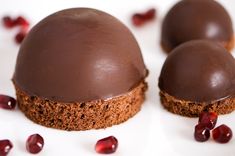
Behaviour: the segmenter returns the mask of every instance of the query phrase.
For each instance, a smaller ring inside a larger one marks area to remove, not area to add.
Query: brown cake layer
[[[222,46],[230,52],[232,51],[235,45],[235,37],[234,37],[228,42],[221,43]],[[168,47],[161,42],[161,46],[163,50],[163,51],[168,53],[172,51],[170,50],[174,50],[172,49],[169,47]]]
[[[210,103],[202,102],[194,102],[190,101],[180,100],[162,91],[160,91],[160,99],[163,106],[169,111],[173,113],[178,114],[183,116],[194,117],[198,117],[201,112],[204,111],[215,112],[218,114],[226,114],[231,113],[234,109],[235,111],[235,98],[233,97],[227,98],[219,101],[215,101]]]
[[[147,89],[147,83],[143,82],[138,85],[138,86],[128,93],[123,95],[119,96],[106,100],[94,100],[89,102],[81,103],[77,102],[73,103],[65,103],[59,102],[43,99],[39,97],[33,97],[28,95],[17,86],[15,85],[19,109],[30,119],[35,122],[44,126],[58,129],[69,130],[67,131],[76,130],[84,130],[105,128],[110,126],[119,124],[127,120],[138,112],[140,111],[143,102],[145,98],[145,92]]]

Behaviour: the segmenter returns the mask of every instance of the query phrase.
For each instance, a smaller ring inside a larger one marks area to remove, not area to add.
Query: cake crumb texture
[[[210,112],[214,112],[218,114],[226,114],[230,113],[235,110],[235,99],[234,97],[230,97],[219,101],[214,101],[209,103],[207,102],[194,102],[190,101],[180,100],[162,91],[160,91],[160,98],[161,102],[165,109],[175,114],[178,114],[183,116],[192,117],[198,117],[201,112],[206,111]]]
[[[19,109],[31,120],[35,122],[44,126],[59,129],[71,131],[73,130],[76,131],[94,129],[99,129],[108,127],[122,123],[132,117],[138,112],[140,111],[143,102],[145,98],[145,92],[147,89],[147,83],[142,81],[139,85],[128,93],[106,100],[95,100],[88,102],[81,103],[77,102],[71,103],[56,102],[51,100],[43,99],[39,97],[33,96],[28,95],[17,86],[15,85],[18,104]]]

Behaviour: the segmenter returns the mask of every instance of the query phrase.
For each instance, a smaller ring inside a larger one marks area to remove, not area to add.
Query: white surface
[[[103,10],[117,17],[129,27],[136,37],[141,47],[145,62],[150,72],[150,74],[147,80],[149,84],[149,89],[147,92],[147,99],[143,106],[142,110],[135,117],[120,125],[111,127],[104,130],[95,130],[80,132],[67,132],[43,127],[34,123],[29,120],[18,110],[14,111],[0,110],[0,139],[8,139],[12,140],[14,147],[8,156],[30,155],[25,151],[25,140],[30,134],[37,133],[41,134],[45,140],[45,145],[43,151],[37,155],[54,156],[56,155],[65,156],[69,155],[92,156],[100,155],[95,153],[94,146],[97,140],[106,136],[113,135],[117,137],[119,141],[119,147],[114,156],[199,156],[219,156],[223,155],[228,156],[235,156],[235,141],[233,138],[230,143],[223,145],[215,143],[212,139],[205,143],[199,143],[193,140],[193,130],[197,120],[174,115],[164,110],[160,104],[158,93],[158,77],[163,63],[166,57],[159,45],[160,28],[162,19],[165,13],[176,1],[174,0],[142,0],[137,1],[127,0],[58,0],[39,0],[35,1],[29,0],[0,0],[0,18],[4,15],[16,15],[23,14],[34,24],[46,16],[56,11],[67,8],[74,7],[91,7]],[[15,44],[13,38],[18,29],[6,30],[0,25],[0,94],[7,94],[15,96],[15,92],[11,80],[14,68],[15,62],[19,47]],[[137,11],[143,11],[152,7],[156,7],[158,12],[158,19],[140,28],[133,27],[130,21],[131,15]],[[219,117],[218,125],[224,123],[228,125],[235,131],[235,113]],[[220,0],[229,11],[235,22],[235,2],[231,0]]]

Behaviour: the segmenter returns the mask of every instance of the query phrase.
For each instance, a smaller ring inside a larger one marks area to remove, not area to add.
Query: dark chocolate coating
[[[224,46],[232,41],[234,35],[231,18],[226,10],[217,2],[213,0],[182,0],[175,5],[169,11],[164,19],[162,27],[161,41],[163,48],[169,51],[173,49],[177,46],[187,41],[199,39],[207,39],[215,41],[222,44]]]
[[[159,79],[159,88],[170,95],[182,100],[197,102],[208,102],[220,100],[227,97],[233,96],[235,92],[235,61],[232,55],[226,51],[223,47],[216,43],[211,41],[200,40],[196,40],[187,42],[174,49],[168,56],[163,66]]]
[[[134,37],[127,27],[122,24],[119,20],[108,14],[94,9],[84,8],[75,8],[61,11],[53,14],[47,17],[37,24],[29,33],[23,42],[20,49],[18,56],[13,80],[18,87],[30,95],[61,102],[85,102],[94,100],[111,98],[128,92],[138,85],[139,83],[143,81],[147,74],[146,68],[144,64],[140,49]]]

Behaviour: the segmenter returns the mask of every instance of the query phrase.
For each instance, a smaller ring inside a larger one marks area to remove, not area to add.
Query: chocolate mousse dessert
[[[232,21],[228,13],[222,5],[218,2],[214,0],[181,0],[171,8],[165,17],[163,22],[162,29],[161,40],[161,44],[163,48],[166,52],[171,52],[174,48],[183,43],[192,40],[203,39],[207,39],[219,43],[229,51],[233,50],[234,44],[234,33],[233,28]]]
[[[74,8],[57,12],[47,17],[34,26],[24,40],[20,48],[15,69],[13,80],[16,90],[18,105],[21,111],[30,119],[35,122],[44,126],[66,130],[84,130],[104,128],[121,123],[133,116],[140,111],[143,102],[145,98],[145,93],[147,86],[145,79],[148,73],[144,63],[138,43],[128,28],[117,19],[109,14],[98,10],[87,8]]]
[[[198,116],[201,112],[205,111],[214,112],[218,114],[226,114],[232,112],[235,108],[235,61],[232,55],[223,47],[221,45],[211,41],[205,40],[197,40],[193,41],[190,41],[180,45],[169,54],[162,68],[159,80],[160,96],[162,105],[169,111],[178,114],[185,116],[194,117]]]

